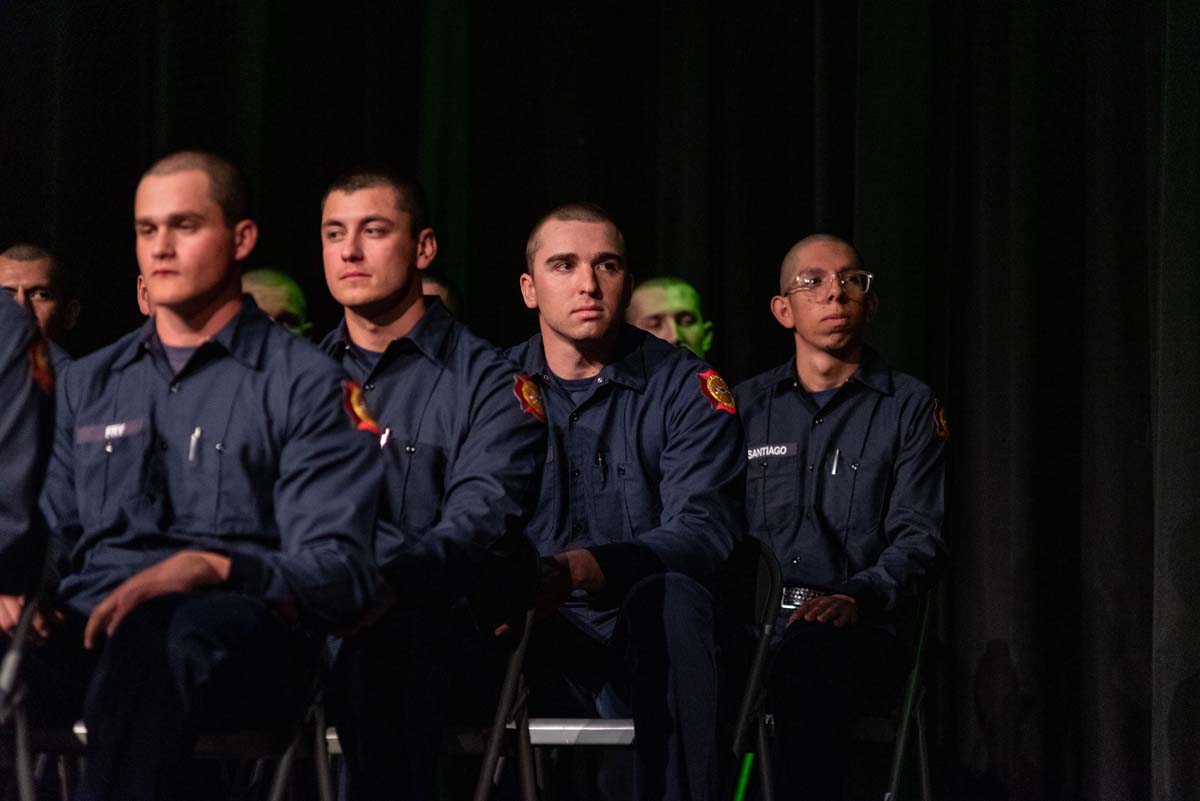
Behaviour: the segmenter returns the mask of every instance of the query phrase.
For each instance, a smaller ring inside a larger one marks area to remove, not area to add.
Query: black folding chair
[[[43,597],[40,592],[31,595],[29,601],[24,605],[7,650],[0,664],[0,729],[12,724],[14,747],[13,761],[14,775],[18,797],[23,801],[34,801],[35,789],[35,779],[29,727],[23,702],[24,688],[20,681],[21,668],[33,621],[40,607]]]
[[[76,723],[72,730],[36,731],[31,729],[25,708],[21,669],[32,621],[46,596],[38,593],[25,605],[0,669],[0,727],[12,722],[14,749],[14,778],[18,801],[35,801],[37,781],[40,773],[35,754],[44,758],[53,757],[58,761],[60,792],[63,798],[70,797],[78,772],[74,765],[86,752],[87,733],[83,723]],[[200,735],[192,752],[195,757],[237,760],[271,760],[276,762],[268,801],[282,801],[293,777],[295,760],[302,755],[311,755],[314,762],[319,801],[334,801],[330,775],[324,710],[319,675],[314,678],[313,697],[301,724],[270,730]]]
[[[721,595],[726,607],[739,623],[753,627],[756,635],[754,651],[734,730],[732,750],[739,763],[734,793],[734,801],[741,801],[746,794],[756,757],[763,801],[773,800],[769,751],[767,745],[765,704],[767,675],[770,661],[772,637],[782,594],[781,570],[774,554],[765,543],[747,534],[737,544],[726,565],[722,580]]]
[[[520,536],[509,558],[496,560],[484,574],[469,598],[469,603],[481,628],[496,631],[505,626],[513,645],[508,657],[504,676],[491,727],[484,736],[482,746],[483,758],[473,795],[474,801],[487,801],[499,778],[502,756],[511,731],[516,740],[522,801],[536,801],[536,781],[532,767],[532,748],[529,734],[528,695],[523,676],[523,667],[533,623],[538,576],[538,554],[526,537]],[[457,729],[446,733],[459,753],[473,752],[478,742],[478,731]]]
[[[930,776],[927,739],[925,730],[924,699],[925,691],[924,678],[929,624],[932,602],[932,592],[928,592],[921,600],[915,618],[915,628],[913,632],[913,663],[907,678],[904,693],[896,720],[895,737],[888,788],[883,797],[885,801],[897,801],[900,796],[900,785],[912,731],[915,729],[915,743],[919,783],[922,801],[932,801],[932,787]]]

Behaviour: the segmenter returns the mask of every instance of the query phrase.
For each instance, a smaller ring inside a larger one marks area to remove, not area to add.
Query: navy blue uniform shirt
[[[367,604],[373,585],[369,545],[381,472],[377,438],[358,430],[345,408],[346,376],[327,356],[270,321],[247,295],[237,316],[195,352],[179,374],[173,376],[151,320],[116,343],[73,363],[58,388],[56,434],[42,501],[51,530],[61,577],[59,596],[85,615],[123,580],[184,548],[226,553],[232,561],[228,587],[273,602],[294,603],[305,621],[334,625],[351,622]]]
[[[37,547],[44,535],[38,522],[37,498],[50,446],[53,393],[53,375],[46,343],[37,330],[34,319],[24,308],[6,297],[0,297],[0,488],[0,594],[26,593],[36,578],[32,573],[38,569]]]
[[[363,389],[363,397],[383,435],[384,479],[375,536],[375,556],[392,589],[409,603],[453,601],[468,592],[489,552],[523,533],[535,502],[547,436],[540,409],[526,408],[517,391],[524,376],[489,343],[476,336],[452,317],[437,298],[426,297],[426,312],[406,336],[394,340],[372,366],[352,346],[344,321],[324,339],[321,347],[337,359]]]
[[[750,533],[771,544],[781,564],[785,584],[822,587],[856,597],[867,611],[891,610],[928,588],[935,581],[944,558],[943,521],[944,431],[939,420],[940,409],[929,387],[910,376],[892,371],[879,355],[867,348],[857,373],[819,407],[798,380],[794,360],[740,384],[734,392],[746,432],[747,483],[746,498]]]
[[[636,581],[652,573],[670,569],[704,581],[714,575],[743,529],[744,460],[741,428],[728,390],[708,365],[687,351],[631,326],[623,324],[612,359],[593,380],[591,392],[569,393],[548,370],[540,334],[508,352],[538,382],[551,429],[539,504],[529,531],[543,556],[577,548],[589,548],[606,576],[606,590],[594,599],[578,592],[563,612],[602,636],[607,636],[621,597]]]

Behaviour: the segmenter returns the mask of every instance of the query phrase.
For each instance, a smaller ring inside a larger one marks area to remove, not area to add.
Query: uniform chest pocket
[[[615,476],[609,477],[618,479],[621,488],[622,500],[625,509],[626,537],[634,537],[658,527],[661,523],[662,511],[661,500],[658,489],[659,482],[646,475],[637,462],[616,464],[615,469]]]
[[[802,501],[798,458],[794,453],[790,455],[768,456],[751,460],[747,473],[747,514],[751,531],[761,534],[780,531],[791,532],[796,526]]]
[[[275,537],[273,493],[278,474],[278,459],[264,432],[228,431],[225,438],[205,442],[202,438],[198,443],[195,461],[189,458],[185,463],[184,472],[192,486],[188,508],[198,521],[213,520],[216,532],[239,532],[247,536]]]
[[[147,480],[146,460],[148,451],[148,434],[139,423],[102,426],[87,426],[77,429],[74,452],[77,507],[85,527],[112,513],[116,508],[145,500],[156,501],[164,489]]]
[[[845,528],[861,534],[876,531],[881,524],[891,483],[892,465],[886,461],[875,459],[847,459],[842,455],[837,473],[824,476],[827,488],[823,494],[822,511],[828,522],[838,530]]]
[[[406,530],[418,532],[426,530],[436,524],[440,518],[445,488],[445,474],[448,467],[444,449],[424,443],[410,444],[392,440],[384,447],[385,465],[384,498],[380,500],[383,511]]]

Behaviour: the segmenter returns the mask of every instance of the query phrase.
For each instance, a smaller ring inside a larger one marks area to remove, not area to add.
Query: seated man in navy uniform
[[[48,341],[52,363],[56,370],[61,370],[70,360],[70,356],[58,343],[76,327],[82,306],[71,290],[71,282],[58,259],[47,250],[35,244],[21,243],[6,248],[0,255],[0,288],[33,313],[43,337]]]
[[[634,717],[637,747],[636,798],[715,798],[719,756],[716,745],[717,691],[713,596],[708,585],[743,527],[743,441],[732,395],[716,372],[694,355],[623,322],[632,284],[623,236],[606,212],[590,204],[574,203],[554,209],[537,223],[529,236],[520,287],[526,307],[537,310],[540,333],[510,353],[533,379],[523,392],[542,401],[551,429],[538,508],[530,530],[543,557],[542,622],[536,627],[527,662],[534,693],[534,710],[557,716]]]
[[[739,385],[734,393],[745,428],[748,461],[746,503],[750,532],[772,546],[781,564],[786,589],[779,624],[782,642],[774,664],[770,702],[778,736],[777,797],[812,799],[840,798],[846,774],[849,727],[855,715],[870,711],[887,712],[896,697],[908,661],[895,637],[895,619],[936,581],[943,559],[943,454],[946,431],[942,409],[928,387],[912,377],[892,370],[863,340],[866,326],[877,307],[877,297],[870,293],[873,276],[863,269],[855,248],[834,236],[817,234],[800,241],[785,255],[772,311],[779,324],[792,331],[796,355],[784,364]]]
[[[87,766],[79,796],[89,799],[176,799],[186,797],[184,762],[198,731],[281,725],[300,719],[326,630],[353,621],[367,605],[373,586],[369,542],[381,474],[376,437],[359,430],[364,421],[345,403],[355,389],[331,359],[272,323],[240,290],[240,263],[253,250],[257,234],[236,169],[222,158],[186,151],[158,161],[142,178],[136,191],[134,221],[137,259],[156,313],[142,328],[74,363],[57,387],[55,440],[42,497],[59,577],[52,629],[27,670],[33,717],[56,725],[71,724],[82,713],[89,732]]]
[[[53,375],[47,345],[35,324],[34,318],[18,305],[0,296],[0,399],[0,454],[5,454],[0,466],[0,483],[5,488],[0,494],[0,593],[21,595],[34,587],[40,567],[39,559],[44,533],[38,521],[37,500],[48,455],[52,431]],[[12,600],[4,604],[0,598],[0,630],[10,631],[16,624],[20,605]]]
[[[321,344],[363,387],[356,399],[377,423],[385,475],[375,538],[375,555],[384,579],[387,602],[371,614],[378,619],[345,638],[336,661],[335,717],[348,765],[348,788],[351,799],[431,798],[433,769],[450,700],[458,713],[471,713],[470,695],[484,720],[495,704],[486,689],[500,680],[502,660],[488,660],[492,630],[478,627],[462,600],[519,545],[534,504],[545,450],[546,428],[540,407],[518,391],[529,382],[498,350],[459,324],[436,297],[422,295],[422,273],[437,256],[437,240],[428,220],[423,190],[416,182],[379,170],[346,174],[329,188],[322,203],[321,236],[326,280],[332,296],[345,308],[342,322]]]

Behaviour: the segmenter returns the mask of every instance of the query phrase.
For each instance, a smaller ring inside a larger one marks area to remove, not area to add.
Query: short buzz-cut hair
[[[527,239],[525,254],[526,271],[532,273],[533,259],[540,244],[537,237],[544,225],[551,221],[572,221],[592,223],[606,223],[612,226],[616,234],[616,241],[622,258],[627,260],[627,255],[625,239],[619,227],[613,218],[605,209],[594,203],[583,201],[572,201],[555,207],[541,217],[533,227]]]
[[[791,261],[795,253],[809,245],[821,242],[839,244],[849,248],[854,255],[855,262],[861,269],[865,269],[861,255],[855,246],[844,238],[828,233],[814,233],[803,238],[789,248],[781,262],[779,274],[779,284],[781,293],[785,292],[790,281],[789,270]]]
[[[186,150],[170,154],[158,160],[143,174],[143,178],[152,175],[160,176],[198,169],[209,178],[209,196],[221,209],[226,226],[231,228],[239,222],[250,217],[249,191],[239,169],[228,159],[209,152],[194,150]]]
[[[53,253],[44,247],[32,243],[24,242],[11,245],[0,253],[0,257],[23,263],[46,260],[50,263],[50,279],[55,290],[66,297],[76,297],[75,277]]]
[[[320,206],[323,211],[326,202],[331,194],[336,191],[352,193],[362,190],[380,187],[387,187],[393,190],[397,210],[409,214],[411,232],[414,236],[431,225],[426,193],[420,182],[415,178],[385,167],[357,168],[343,174],[333,181],[322,196]]]

